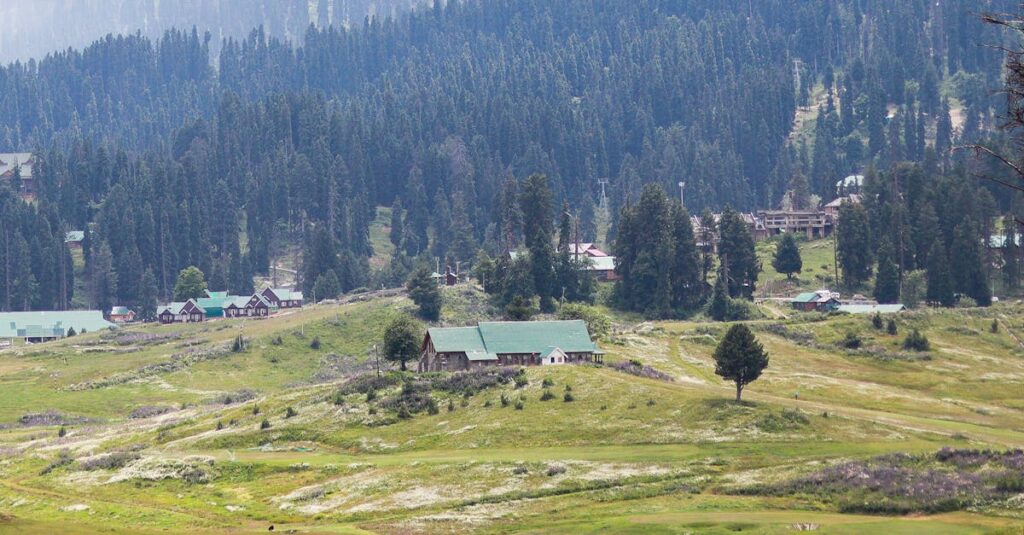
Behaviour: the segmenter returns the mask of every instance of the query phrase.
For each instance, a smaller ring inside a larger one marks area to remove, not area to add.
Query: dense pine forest
[[[1024,205],[976,175],[1002,176],[999,166],[949,149],[966,142],[1008,145],[999,132],[1004,56],[993,47],[1007,38],[971,13],[1012,10],[1014,2],[849,0],[736,2],[648,0],[471,0],[430,6],[353,25],[313,25],[292,42],[262,28],[219,42],[195,29],[170,30],[154,41],[139,34],[104,38],[81,50],[67,50],[0,69],[0,150],[37,153],[38,201],[22,203],[10,187],[0,193],[0,307],[6,310],[66,308],[75,285],[62,239],[66,230],[85,229],[86,302],[99,308],[122,303],[143,309],[170,296],[179,270],[197,265],[217,287],[243,292],[283,254],[302,249],[298,283],[308,291],[321,279],[340,290],[403,283],[419,257],[494,269],[501,282],[491,290],[508,306],[539,295],[542,310],[560,296],[588,300],[594,295],[565,254],[564,212],[577,214],[573,238],[596,239],[603,181],[607,181],[608,233],[626,276],[616,292],[619,306],[659,316],[683,313],[716,297],[749,297],[758,270],[739,224],[721,263],[734,277],[716,293],[688,214],[729,207],[745,211],[831,200],[842,177],[862,172],[866,202],[841,212],[838,243],[843,283],[851,289],[895,271],[900,279],[917,270],[927,273],[929,301],[945,304],[954,292],[986,305],[991,266],[981,240],[1016,227],[995,224],[1001,217],[1024,212]],[[371,271],[369,227],[378,206],[393,206],[392,239],[398,252],[388,267]],[[1011,251],[1006,282],[1016,287],[1020,254]],[[510,261],[501,252],[527,247],[529,260]],[[674,201],[678,181],[685,181],[685,208]]]

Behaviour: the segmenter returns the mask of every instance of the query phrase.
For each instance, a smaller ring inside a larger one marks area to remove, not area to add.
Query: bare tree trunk
[[[743,386],[742,386],[740,382],[736,381],[736,401],[741,401],[741,395]]]

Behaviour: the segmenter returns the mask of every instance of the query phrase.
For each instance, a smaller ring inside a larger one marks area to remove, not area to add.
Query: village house
[[[835,221],[838,217],[840,207],[846,203],[861,204],[861,195],[857,194],[851,194],[839,197],[823,206],[823,212]]]
[[[84,231],[70,231],[66,233],[65,239],[65,243],[68,248],[73,249],[81,249],[84,239],[85,235]]]
[[[126,323],[134,321],[136,316],[135,312],[124,306],[113,306],[108,316],[109,321],[116,323]]]
[[[573,254],[577,256],[583,255],[594,258],[599,257],[605,257],[610,256],[595,245],[596,244],[583,242],[575,244],[570,248],[570,254]]]
[[[592,257],[588,259],[588,271],[594,274],[595,278],[599,281],[606,282],[616,281],[622,278],[615,270],[615,257],[611,256],[604,256],[602,257]]]
[[[45,342],[66,337],[72,328],[76,334],[105,330],[116,326],[104,319],[101,311],[33,311],[31,312],[12,312],[0,313],[0,338],[5,340],[22,339],[29,343]]]
[[[0,153],[0,181],[10,182],[14,179],[16,175],[20,177],[21,184],[19,193],[23,199],[28,200],[35,199],[37,192],[36,184],[33,172],[33,167],[36,162],[36,157],[31,153]]]
[[[223,315],[227,318],[250,317],[264,318],[269,316],[270,312],[270,304],[264,296],[257,294],[248,297],[240,296],[234,296],[223,304]]]
[[[695,237],[697,241],[697,246],[702,248],[710,246],[713,251],[717,252],[717,248],[719,237],[718,227],[721,217],[720,213],[711,214],[716,225],[710,228],[704,228],[701,216],[694,215],[690,217],[691,223]],[[753,213],[739,213],[740,218],[744,221],[751,235],[755,241],[761,241],[769,238],[769,233],[761,216]],[[706,235],[710,237],[710,243],[704,243],[703,238]]]
[[[157,315],[159,322],[164,324],[201,322],[206,320],[206,313],[204,309],[199,306],[193,298],[183,302],[175,302],[158,308]]]
[[[823,211],[788,211],[777,210],[759,212],[759,216],[762,220],[768,235],[777,235],[785,233],[804,233],[808,239],[823,238],[831,234],[833,227],[833,219]]]
[[[418,366],[420,372],[465,370],[488,366],[530,366],[601,362],[603,354],[591,339],[585,323],[581,320],[558,321],[504,322],[481,322],[477,327],[429,328],[421,345],[421,355]]]
[[[809,292],[801,293],[791,300],[791,305],[795,310],[804,311],[830,312],[838,309],[840,305],[838,294],[827,290],[821,290],[814,292]]]
[[[303,306],[304,298],[302,292],[298,292],[281,288],[268,288],[261,291],[260,295],[268,301],[271,307],[283,309],[292,308],[299,308]]]

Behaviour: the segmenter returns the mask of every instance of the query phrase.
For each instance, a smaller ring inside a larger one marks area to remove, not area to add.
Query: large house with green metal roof
[[[115,325],[105,320],[101,311],[34,311],[32,312],[12,312],[0,313],[0,339],[23,339],[29,342],[40,342],[63,338],[73,329],[75,333],[93,332],[115,327]]]
[[[303,306],[304,298],[303,293],[282,288],[272,288],[268,287],[263,290],[259,294],[267,300],[272,307],[281,309],[290,308],[299,308]]]
[[[526,366],[600,362],[603,354],[591,339],[584,321],[580,320],[558,321],[504,322],[481,322],[477,327],[429,328],[422,344],[418,370],[422,372],[466,370],[486,366]]]

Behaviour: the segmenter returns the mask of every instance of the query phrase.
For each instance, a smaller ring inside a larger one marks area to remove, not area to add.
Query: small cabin
[[[264,318],[269,316],[270,312],[270,303],[261,295],[255,294],[248,297],[236,297],[225,303],[223,309],[224,317],[228,318],[251,317]]]
[[[293,308],[302,308],[304,299],[303,293],[281,288],[271,288],[267,287],[259,294],[269,303],[271,307],[282,309]]]
[[[163,324],[180,323],[189,323],[206,321],[206,313],[204,309],[197,304],[195,300],[190,299],[185,302],[175,302],[165,306],[158,308],[158,321]]]
[[[109,313],[108,316],[109,321],[116,323],[127,323],[135,321],[136,315],[134,311],[124,306],[114,306]]]
[[[794,309],[800,311],[807,311],[830,312],[837,310],[840,305],[837,295],[827,290],[820,290],[815,292],[809,292],[801,293],[791,300],[791,304]]]
[[[603,355],[591,339],[585,323],[581,320],[559,321],[499,322],[482,322],[475,327],[429,328],[421,345],[421,355],[417,369],[422,372],[469,370],[489,366],[534,366],[568,364],[601,363]]]

